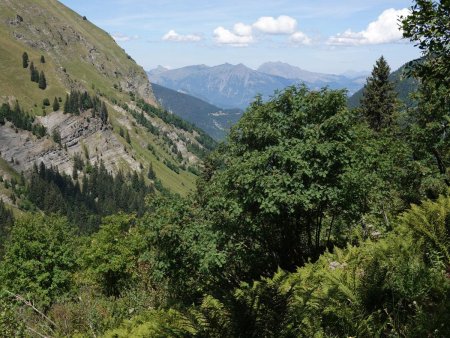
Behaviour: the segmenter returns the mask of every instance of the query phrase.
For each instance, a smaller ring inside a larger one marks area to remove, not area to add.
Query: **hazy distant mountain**
[[[228,63],[213,67],[202,65],[185,67],[173,70],[168,70],[162,73],[154,70],[148,72],[150,81],[168,88],[194,96],[217,106],[227,108],[240,108],[245,109],[257,94],[261,94],[263,98],[267,98],[275,92],[295,83],[295,80],[288,79],[259,72],[249,68],[242,64],[232,65]]]
[[[364,75],[354,76],[354,73],[352,77],[348,76],[329,74],[310,72],[283,62],[268,62],[261,65],[258,69],[258,71],[271,75],[278,76],[306,83],[311,88],[316,89],[327,86],[333,89],[341,89],[346,88],[349,92],[351,94],[360,89],[365,82],[366,76]]]
[[[281,90],[291,85],[304,83],[314,90],[327,86],[333,89],[347,88],[350,94],[360,89],[365,81],[365,76],[362,80],[359,78],[353,79],[340,75],[325,74],[310,72],[288,64],[279,62],[270,62],[262,65],[256,70],[251,69],[242,64],[232,65],[228,63],[212,67],[204,65],[196,65],[170,70],[161,66],[148,72],[150,81],[173,90],[194,96],[219,107],[245,109],[257,94],[261,94],[264,100],[273,95],[276,90]]]
[[[396,91],[398,92],[398,98],[405,104],[410,107],[416,104],[410,97],[411,93],[417,90],[418,83],[416,79],[406,76],[406,69],[408,62],[398,69],[390,74],[389,79],[390,81],[394,82]],[[363,96],[364,88],[362,88],[354,94],[348,99],[348,103],[349,107],[353,108],[358,107]]]
[[[340,74],[341,75],[351,79],[361,78],[361,77],[365,78],[370,75],[370,71],[357,71],[349,70],[345,72]]]
[[[295,66],[286,63],[280,62],[268,62],[261,65],[257,70],[260,72],[268,74],[282,77],[290,79],[298,79],[302,80],[306,82],[313,83],[321,81],[327,82],[334,81],[340,77],[336,75],[324,74],[307,71]]]
[[[241,109],[222,109],[198,98],[182,93],[173,90],[153,83],[152,88],[156,98],[163,108],[196,125],[201,128],[214,138],[220,140],[224,138],[229,128],[239,120],[243,113]]]

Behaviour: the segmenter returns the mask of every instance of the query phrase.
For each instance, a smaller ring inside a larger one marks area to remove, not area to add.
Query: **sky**
[[[401,38],[402,34],[398,26],[398,16],[407,14],[412,1],[406,0],[231,0],[224,1],[209,0],[62,0],[61,2],[109,33],[144,69],[149,70],[159,65],[171,68],[177,68],[189,65],[204,64],[211,66],[226,63],[237,64],[242,63],[255,69],[264,62],[275,61],[285,62],[309,71],[339,74],[349,71],[370,71],[378,58],[383,54],[394,71],[406,62],[420,56],[419,50],[411,43]]]

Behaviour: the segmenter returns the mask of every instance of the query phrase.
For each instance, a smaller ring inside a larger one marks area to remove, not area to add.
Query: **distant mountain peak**
[[[306,83],[311,89],[318,89],[326,86],[337,89],[347,88],[351,94],[361,88],[362,84],[346,77],[332,74],[326,74],[310,72],[283,62],[278,61],[265,63],[255,70],[241,63],[237,64],[225,63],[211,67],[196,65],[172,70],[159,74],[152,70],[148,74],[152,82],[174,90],[183,92],[201,99],[219,107],[228,108],[237,108],[245,109],[258,93],[265,98],[269,98],[277,90],[281,90],[289,86],[302,83]]]

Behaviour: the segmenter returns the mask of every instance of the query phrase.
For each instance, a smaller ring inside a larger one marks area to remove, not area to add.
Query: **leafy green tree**
[[[379,131],[383,128],[387,127],[391,125],[395,108],[397,95],[394,90],[394,85],[389,80],[390,68],[383,56],[382,56],[377,60],[371,75],[367,80],[367,82],[364,88],[363,97],[361,101],[361,110],[364,117],[372,129]]]
[[[204,204],[205,216],[211,220],[218,232],[224,233],[223,242],[220,246],[229,250],[234,259],[226,269],[228,273],[245,279],[273,273],[278,266],[293,271],[309,258],[316,258],[324,249],[324,235],[344,218],[348,219],[347,225],[359,220],[366,207],[365,203],[368,183],[362,184],[365,180],[363,172],[353,171],[356,146],[352,124],[355,118],[347,109],[345,92],[339,91],[309,91],[304,87],[297,88],[293,87],[282,92],[265,104],[258,97],[237,125],[232,129],[227,145],[219,156],[218,168],[213,169],[201,190],[200,200]]]
[[[404,36],[414,42],[422,50],[424,57],[420,61],[412,63],[412,74],[420,80],[420,85],[418,95],[418,107],[411,112],[413,119],[411,131],[411,144],[416,151],[415,156],[425,166],[430,169],[426,176],[428,185],[427,191],[431,191],[430,196],[436,196],[444,191],[439,183],[443,182],[450,187],[450,179],[448,171],[450,160],[450,141],[449,137],[450,117],[450,51],[450,40],[448,32],[450,21],[450,4],[446,1],[416,0],[411,9],[411,14],[403,18],[402,25]]]
[[[406,17],[402,18],[402,28],[404,33],[404,37],[408,38],[418,46],[422,51],[425,58],[424,62],[417,62],[413,63],[416,76],[426,83],[429,79],[434,85],[443,86],[450,90],[450,39],[448,30],[450,23],[450,3],[447,1],[425,0],[414,0],[415,4],[411,8],[411,13]]]
[[[14,223],[14,217],[12,211],[8,208],[6,206],[2,199],[0,197],[0,258],[3,254],[3,246]]]
[[[48,98],[44,98],[46,99],[43,99],[43,105],[46,106],[50,106],[50,102]]]
[[[119,215],[109,216],[104,219],[98,232],[92,236],[89,244],[80,258],[80,263],[84,268],[89,279],[93,280],[102,290],[107,296],[118,296],[128,288],[132,287],[139,277],[139,259],[143,246],[142,238],[135,236],[138,230],[136,226],[136,220],[134,216],[123,214],[117,214]]]
[[[59,110],[60,108],[60,104],[57,98],[55,96],[54,100],[53,105],[52,109],[53,107],[53,111],[55,111],[55,112]]]
[[[0,265],[0,272],[3,287],[10,292],[18,294],[40,306],[47,307],[56,301],[64,298],[70,292],[72,285],[72,274],[76,269],[73,239],[74,235],[66,219],[56,216],[43,216],[39,214],[31,214],[16,221],[6,245],[4,258]]]
[[[41,71],[39,77],[39,88],[43,90],[45,90],[47,86],[46,78],[44,73],[45,72]]]
[[[7,294],[0,294],[0,333],[2,337],[26,337],[26,329],[24,324],[21,320],[17,314],[17,309],[14,305],[14,298]]]
[[[200,212],[191,201],[174,196],[168,197],[161,196],[151,200],[147,207],[151,210],[144,215],[140,227],[141,236],[147,246],[144,254],[141,259],[151,267],[151,279],[155,285],[163,285],[167,283],[169,294],[173,299],[189,304],[196,301],[203,294],[207,291],[216,291],[221,289],[220,282],[222,278],[221,274],[224,257],[218,246],[218,233],[214,231],[209,222],[204,220]]]
[[[23,68],[27,68],[29,64],[29,58],[27,53],[25,51],[22,56],[22,58]]]

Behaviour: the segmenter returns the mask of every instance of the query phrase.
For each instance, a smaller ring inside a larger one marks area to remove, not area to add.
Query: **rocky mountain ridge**
[[[312,89],[318,89],[327,86],[334,89],[347,89],[351,94],[361,88],[365,80],[365,76],[361,77],[351,78],[341,75],[326,74],[310,72],[288,64],[279,62],[271,62],[261,65],[256,71],[242,64],[234,65],[228,63],[211,67],[200,65],[189,66],[176,69],[168,69],[161,66],[147,72],[151,82],[201,99],[218,107],[246,109],[258,93],[266,100],[277,90],[281,90],[289,86],[304,83]]]

